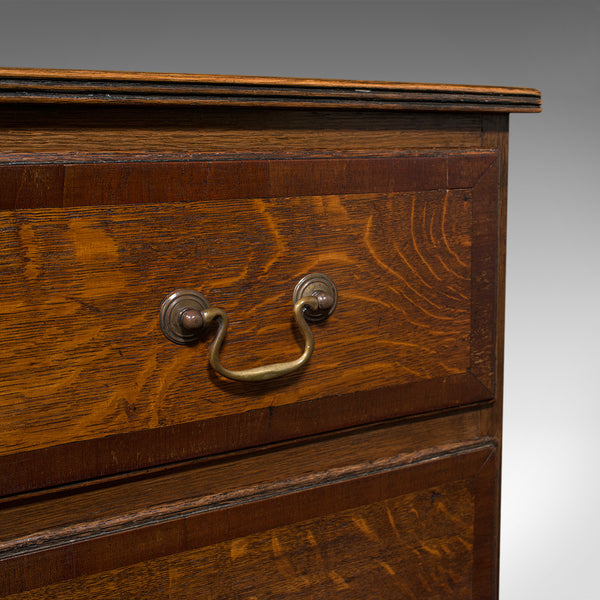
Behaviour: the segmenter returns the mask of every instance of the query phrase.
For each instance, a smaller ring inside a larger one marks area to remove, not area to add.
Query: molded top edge
[[[435,84],[376,81],[213,75],[42,69],[26,69],[0,68],[0,103],[67,103],[200,105],[344,108],[407,110],[431,110],[503,112],[541,112],[541,93],[533,88]]]

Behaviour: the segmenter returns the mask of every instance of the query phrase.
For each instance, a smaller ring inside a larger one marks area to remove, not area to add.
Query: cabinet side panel
[[[495,403],[480,409],[480,430],[482,435],[494,438],[498,446],[497,470],[498,484],[498,491],[495,499],[496,531],[500,531],[501,466],[503,398],[505,309],[505,285],[506,263],[508,162],[509,115],[486,115],[483,119],[483,143],[485,147],[497,149],[498,157],[498,227],[497,269],[498,275],[496,325],[496,343],[495,360],[496,386]],[[491,580],[483,584],[488,587],[482,591],[482,597],[496,598],[498,594],[498,569],[495,569]],[[495,539],[493,552],[494,559],[499,566],[500,547],[498,534]]]

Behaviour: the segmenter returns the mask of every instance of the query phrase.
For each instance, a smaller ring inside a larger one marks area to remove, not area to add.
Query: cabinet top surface
[[[0,103],[32,103],[190,105],[327,108],[352,108],[372,110],[429,110],[493,112],[541,112],[541,93],[531,88],[344,80],[160,73],[0,68]]]

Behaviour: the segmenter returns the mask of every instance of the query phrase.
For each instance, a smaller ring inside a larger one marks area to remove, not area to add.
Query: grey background
[[[600,164],[600,4],[596,2],[503,2],[495,1],[347,2],[341,1],[303,2],[165,2],[126,1],[0,2],[0,66],[106,69],[320,77],[524,86],[542,89],[545,111],[540,115],[512,115],[511,120],[505,386],[505,407],[501,585],[501,599],[599,599],[595,571],[600,567],[599,470],[600,444],[597,424],[600,417],[598,275],[600,205],[595,177]]]

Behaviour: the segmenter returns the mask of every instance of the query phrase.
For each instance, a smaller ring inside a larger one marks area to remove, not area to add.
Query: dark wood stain
[[[449,114],[374,112],[366,110],[318,111],[303,109],[272,110],[240,108],[233,111],[223,107],[196,109],[183,107],[176,109],[158,105],[136,107],[70,106],[68,112],[59,106],[16,105],[6,109],[0,102],[0,151],[10,154],[37,154],[40,159],[58,153],[177,153],[185,155],[192,153],[339,152],[371,150],[376,152],[426,148],[481,148],[482,116],[477,114]]]
[[[371,110],[465,110],[489,112],[538,112],[541,108],[540,94],[536,89],[503,87],[331,80],[289,78],[139,73],[122,73],[95,71],[68,71],[0,68],[0,102],[97,104],[205,105],[227,105],[233,107],[253,105],[272,108],[277,107],[307,106],[313,108],[330,108],[367,107]]]
[[[422,393],[391,408],[388,400],[373,403],[372,416],[397,416],[489,399],[469,379],[474,356],[483,376],[492,372],[491,339],[480,340],[470,333],[471,277],[479,277],[476,292],[495,286],[494,269],[471,270],[472,257],[487,253],[496,240],[480,238],[480,228],[495,224],[493,210],[485,209],[472,224],[472,201],[463,189],[444,190],[449,170],[446,158],[413,156],[387,161],[390,193],[358,193],[363,185],[347,175],[356,160],[363,169],[382,170],[376,159],[348,159],[242,162],[242,172],[269,173],[270,179],[250,178],[253,193],[313,192],[299,173],[312,182],[312,170],[332,173],[327,185],[339,195],[252,198],[245,202],[214,197],[196,202],[161,204],[4,213],[5,248],[4,275],[11,281],[2,292],[12,311],[3,334],[3,415],[14,437],[5,439],[4,454],[241,414],[263,421],[258,410],[311,401],[301,413],[312,414],[318,398],[342,397],[407,385],[414,395],[416,385],[454,376],[454,395]],[[337,283],[341,293],[339,309],[327,324],[317,328],[317,355],[303,372],[261,387],[259,396],[250,387],[222,380],[207,370],[204,346],[178,347],[166,341],[158,328],[157,310],[163,297],[174,288],[197,288],[235,318],[224,355],[227,364],[245,366],[276,361],[297,352],[295,333],[290,324],[289,295],[299,277],[311,271],[326,271]],[[143,175],[155,174],[158,192],[176,186],[189,196],[197,189],[174,162],[170,178],[141,162]],[[109,191],[93,199],[99,204],[114,196],[112,182],[131,181],[114,176],[115,165],[96,166]],[[210,183],[210,173],[237,175],[235,160],[198,169]],[[361,422],[346,409],[333,422],[321,421],[323,430]],[[89,201],[82,186],[71,186],[70,204]],[[286,425],[289,437],[317,431]],[[248,186],[227,188],[226,196],[246,194]],[[35,309],[37,320],[29,324],[24,316]],[[397,239],[394,232],[405,226],[408,235]],[[273,422],[261,439],[273,439]],[[494,318],[484,311],[481,328]],[[128,187],[118,195],[129,201]],[[495,155],[486,153],[485,169]],[[398,389],[393,396],[411,397]],[[172,461],[187,457],[171,454]]]
[[[0,596],[17,600],[51,598],[395,598],[493,600],[498,595],[498,577],[506,213],[509,112],[539,112],[542,102],[537,89],[225,76],[18,69],[0,69],[0,546]],[[164,338],[157,324],[162,296],[178,287],[197,288],[232,317],[222,362],[235,369],[296,357],[302,344],[291,320],[291,292],[298,278],[314,270],[328,273],[339,286],[340,304],[327,323],[315,327],[316,350],[306,369],[278,380],[251,387],[221,379],[206,366],[211,332],[194,347],[176,347]]]
[[[163,556],[175,556],[155,562],[153,572],[170,571],[173,563],[192,558],[191,569],[203,561],[211,576],[194,578],[200,588],[182,580],[176,584],[192,590],[212,586],[227,586],[226,580],[215,579],[214,574],[227,568],[215,546],[226,542],[225,547],[241,548],[258,540],[283,541],[282,548],[303,537],[301,531],[311,530],[315,541],[323,536],[321,544],[312,544],[312,550],[302,545],[291,550],[301,561],[318,559],[318,550],[340,556],[339,568],[367,569],[365,574],[382,561],[401,559],[401,573],[410,574],[407,585],[422,585],[423,578],[416,576],[415,568],[438,574],[435,578],[425,577],[426,585],[453,586],[446,591],[468,593],[473,587],[473,544],[480,544],[480,552],[487,554],[489,544],[484,537],[495,527],[493,516],[494,480],[488,477],[479,485],[478,474],[484,465],[494,470],[495,452],[492,445],[438,448],[437,453],[394,456],[362,464],[355,462],[320,475],[316,463],[307,481],[282,479],[276,491],[270,493],[268,487],[258,486],[227,495],[207,496],[208,505],[200,510],[175,513],[174,518],[164,518],[162,508],[157,506],[153,521],[138,524],[135,528],[117,522],[110,533],[72,540],[67,529],[62,534],[68,545],[54,544],[54,548],[23,556],[9,554],[0,564],[13,578],[6,578],[4,592],[31,587],[30,567],[37,583],[60,581],[60,572],[49,572],[43,580],[35,567],[48,560],[71,569],[68,578],[94,574],[112,569],[113,565],[138,564],[124,571],[125,585],[132,585],[140,568],[143,574],[148,566],[138,563]],[[257,549],[245,555],[249,565],[240,567],[261,571],[273,565],[273,554]],[[88,589],[95,579],[84,578],[47,591],[71,594]],[[377,590],[377,581],[367,577],[362,585],[353,577],[358,594]],[[102,587],[112,576],[108,573],[97,580],[97,594],[112,593]],[[480,574],[488,576],[493,566],[490,562]],[[369,540],[377,543],[363,555]],[[420,560],[409,560],[415,551],[422,556]],[[432,494],[440,494],[443,499],[431,502]],[[440,563],[440,551],[445,547],[445,559]],[[400,586],[402,577],[390,584]],[[292,585],[293,578],[279,584]],[[235,593],[225,587],[220,593]],[[347,553],[355,556],[357,561],[348,559]],[[438,575],[441,566],[446,575]],[[270,458],[262,455],[263,464]]]

